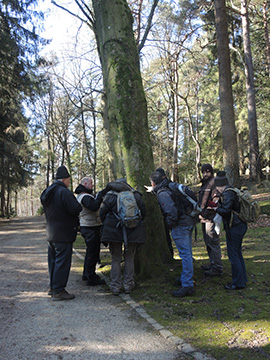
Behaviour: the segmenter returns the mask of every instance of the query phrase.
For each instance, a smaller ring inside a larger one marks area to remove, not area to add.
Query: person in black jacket
[[[232,190],[224,171],[219,171],[215,179],[215,187],[222,196],[216,211],[223,219],[224,228],[226,233],[227,253],[231,263],[232,277],[232,281],[225,285],[225,290],[236,290],[245,288],[247,281],[246,267],[242,253],[242,244],[243,238],[247,230],[247,223],[242,221],[235,212],[240,212],[240,203],[237,194]]]
[[[77,200],[82,206],[82,210],[79,216],[80,224],[80,232],[85,240],[86,248],[83,273],[82,279],[87,281],[86,286],[92,286],[105,284],[105,281],[96,274],[96,266],[100,259],[100,241],[101,221],[99,215],[99,209],[102,202],[102,198],[106,195],[107,189],[98,192],[97,196],[94,196],[93,191],[94,184],[92,177],[84,177],[75,190],[77,196]]]
[[[46,189],[42,192],[40,199],[44,208],[47,224],[48,258],[48,262],[50,281],[48,295],[52,295],[53,301],[64,300],[70,300],[74,298],[75,294],[70,294],[65,290],[68,280],[71,264],[73,243],[76,238],[78,226],[78,216],[82,208],[68,187],[70,183],[70,175],[65,166],[60,166],[57,171],[56,176],[56,180]]]
[[[170,180],[162,177],[162,175],[157,171],[151,174],[150,178],[154,193],[157,195],[158,201],[164,218],[169,229],[171,229],[171,234],[182,260],[182,271],[180,279],[181,279],[180,283],[181,287],[177,290],[173,291],[171,295],[178,297],[183,297],[194,294],[193,269],[192,244],[192,234],[195,223],[195,219],[188,215],[184,208],[180,210],[176,205],[172,191],[169,187]]]
[[[108,183],[106,189],[111,189],[104,198],[100,208],[100,217],[102,222],[101,241],[109,244],[110,251],[112,259],[110,277],[111,280],[110,285],[111,290],[114,295],[119,295],[123,286],[125,293],[130,293],[135,286],[134,279],[134,258],[136,250],[138,244],[144,244],[146,239],[143,221],[146,214],[145,206],[142,199],[142,195],[128,184],[125,179],[118,179],[114,182]],[[122,192],[123,191],[132,191],[141,214],[141,218],[139,221],[137,226],[133,228],[126,228],[127,242],[128,246],[124,246],[124,251],[123,253],[124,234],[123,229],[115,214],[117,215],[117,193]],[[124,255],[124,260],[123,279],[122,281],[121,266],[122,255]]]

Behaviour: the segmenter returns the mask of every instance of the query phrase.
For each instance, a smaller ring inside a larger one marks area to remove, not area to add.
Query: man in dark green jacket
[[[68,279],[71,265],[73,241],[75,241],[78,227],[78,216],[82,208],[68,187],[70,183],[70,175],[65,166],[60,166],[57,171],[56,176],[56,180],[48,188],[44,190],[40,198],[42,204],[44,208],[47,224],[48,258],[48,262],[50,281],[50,285],[48,295],[52,295],[53,301],[66,300],[71,300],[76,296],[68,293],[65,289]]]

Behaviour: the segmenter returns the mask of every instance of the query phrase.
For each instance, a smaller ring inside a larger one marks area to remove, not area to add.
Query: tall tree
[[[26,140],[28,119],[25,117],[23,109],[23,102],[33,97],[33,90],[38,83],[38,79],[36,75],[36,66],[39,59],[37,52],[39,45],[41,42],[34,32],[29,30],[29,26],[34,20],[33,12],[28,9],[35,1],[16,1],[5,0],[0,3],[0,128],[1,132],[0,139],[0,161],[2,170],[0,175],[1,191],[1,212],[3,216],[8,215],[8,204],[11,191],[17,191],[18,187],[27,185],[26,179],[31,175],[26,163],[30,158],[31,150],[27,147]],[[7,205],[5,202],[5,195],[7,200]]]
[[[92,0],[95,18],[94,27],[97,41],[99,54],[102,67],[104,86],[106,96],[108,120],[114,143],[121,145],[126,174],[128,182],[143,192],[148,214],[146,221],[147,241],[143,251],[139,254],[140,274],[149,275],[159,270],[160,266],[163,262],[161,257],[169,258],[169,252],[166,246],[163,225],[155,197],[144,194],[144,184],[149,183],[149,176],[154,167],[147,117],[147,106],[141,77],[138,52],[132,29],[132,16],[126,0]],[[123,175],[120,168],[117,175]]]
[[[238,183],[239,175],[239,166],[238,151],[234,111],[233,102],[232,87],[231,74],[230,57],[228,35],[227,17],[225,0],[214,0],[215,12],[216,31],[217,43],[218,58],[219,70],[219,85],[220,107],[220,114],[222,126],[223,148],[224,167],[231,182],[234,185]]]
[[[254,81],[253,66],[251,49],[250,34],[250,30],[248,10],[247,0],[241,0],[242,32],[243,30],[243,41],[245,57],[245,66],[246,82],[247,96],[248,118],[249,128],[250,164],[250,176],[251,180],[259,182],[261,169],[260,163],[259,146],[258,134],[256,109],[255,90]]]

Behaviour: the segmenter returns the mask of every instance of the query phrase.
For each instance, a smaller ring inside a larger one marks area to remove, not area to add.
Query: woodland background
[[[50,42],[42,37],[42,27],[45,14],[38,10],[38,1],[3,0],[0,5],[0,155],[1,167],[0,180],[1,202],[0,213],[2,217],[37,214],[40,208],[39,196],[42,190],[51,183],[57,167],[65,163],[72,175],[71,190],[84,175],[93,175],[98,191],[109,181],[124,175],[131,184],[143,191],[143,184],[149,184],[148,178],[153,169],[162,165],[173,180],[193,185],[200,183],[200,164],[210,162],[216,171],[225,168],[232,183],[237,184],[244,179],[248,185],[264,183],[268,178],[270,159],[270,105],[269,0],[234,1],[171,1],[167,0],[107,1],[73,1],[71,6],[62,2],[52,4],[75,17],[79,25],[76,37],[70,39],[70,48],[59,59],[53,54],[42,56],[41,51]],[[104,51],[107,36],[111,36],[120,47]],[[114,93],[118,83],[125,94]],[[119,98],[126,104],[122,110]],[[142,100],[135,102],[139,92]],[[134,59],[134,64],[129,63],[129,58]],[[117,75],[112,79],[112,69]],[[118,38],[120,31],[126,32]],[[132,27],[132,37],[128,27]],[[120,67],[125,62],[129,65]]]

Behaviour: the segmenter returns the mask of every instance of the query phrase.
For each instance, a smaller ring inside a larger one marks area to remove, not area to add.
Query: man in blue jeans
[[[167,185],[171,182],[166,177],[165,180],[159,172],[153,172],[150,178],[154,193],[156,194],[161,208],[162,213],[168,226],[171,230],[171,235],[175,243],[182,261],[181,285],[180,289],[173,291],[172,296],[181,297],[191,295],[195,292],[193,280],[193,268],[192,245],[192,233],[195,223],[195,219],[186,213],[183,206],[181,210],[177,208],[175,203],[173,193]]]

